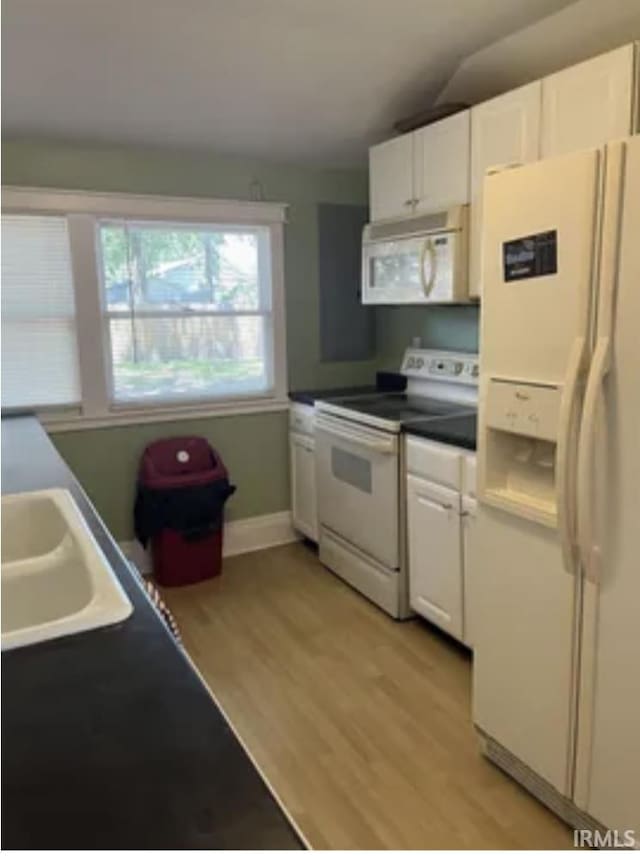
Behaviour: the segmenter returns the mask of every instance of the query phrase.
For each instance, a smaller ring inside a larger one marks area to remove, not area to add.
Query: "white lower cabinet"
[[[465,644],[472,649],[475,644],[475,629],[476,621],[475,606],[478,595],[477,590],[478,578],[475,558],[477,554],[476,542],[477,538],[476,529],[476,498],[464,496],[462,502],[462,543],[463,565],[463,636]]]
[[[410,605],[415,611],[458,639],[463,640],[463,570],[460,493],[416,476],[407,475],[407,508]]]
[[[292,521],[294,528],[317,543],[318,536],[316,486],[315,449],[314,437],[291,432],[290,436]]]

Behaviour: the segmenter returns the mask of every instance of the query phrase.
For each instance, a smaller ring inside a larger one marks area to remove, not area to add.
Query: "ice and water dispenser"
[[[481,457],[479,474],[481,494],[488,503],[552,526],[556,520],[556,452],[562,387],[496,378],[490,378],[484,391],[484,424],[486,433],[484,453]]]

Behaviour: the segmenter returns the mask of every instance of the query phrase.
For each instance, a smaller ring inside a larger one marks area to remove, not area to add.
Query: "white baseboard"
[[[301,537],[292,526],[291,514],[287,511],[225,522],[223,556],[231,556],[264,549],[296,541]],[[134,562],[141,572],[146,575],[151,573],[151,564],[149,555],[136,540],[120,542],[120,547],[127,558]]]
[[[230,556],[263,549],[300,540],[301,536],[293,529],[291,515],[288,510],[271,514],[231,521],[225,524],[223,552],[225,556]]]

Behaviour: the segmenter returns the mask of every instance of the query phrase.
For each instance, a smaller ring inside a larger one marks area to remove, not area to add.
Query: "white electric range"
[[[449,431],[462,437],[472,429],[475,435],[475,416],[477,405],[478,355],[439,351],[407,349],[400,370],[407,379],[406,391],[369,394],[316,402],[316,470],[318,487],[319,555],[325,565],[395,618],[407,618],[410,614],[406,565],[404,558],[404,506],[401,487],[404,464],[400,431],[410,424],[427,425],[445,439]]]

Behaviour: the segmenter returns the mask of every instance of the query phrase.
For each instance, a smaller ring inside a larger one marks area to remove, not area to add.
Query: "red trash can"
[[[178,437],[160,440],[150,444],[145,448],[140,464],[135,509],[135,525],[137,538],[145,547],[149,542],[155,579],[163,586],[177,586],[198,582],[220,574],[222,560],[224,503],[236,490],[229,482],[227,471],[218,453],[202,437]]]

